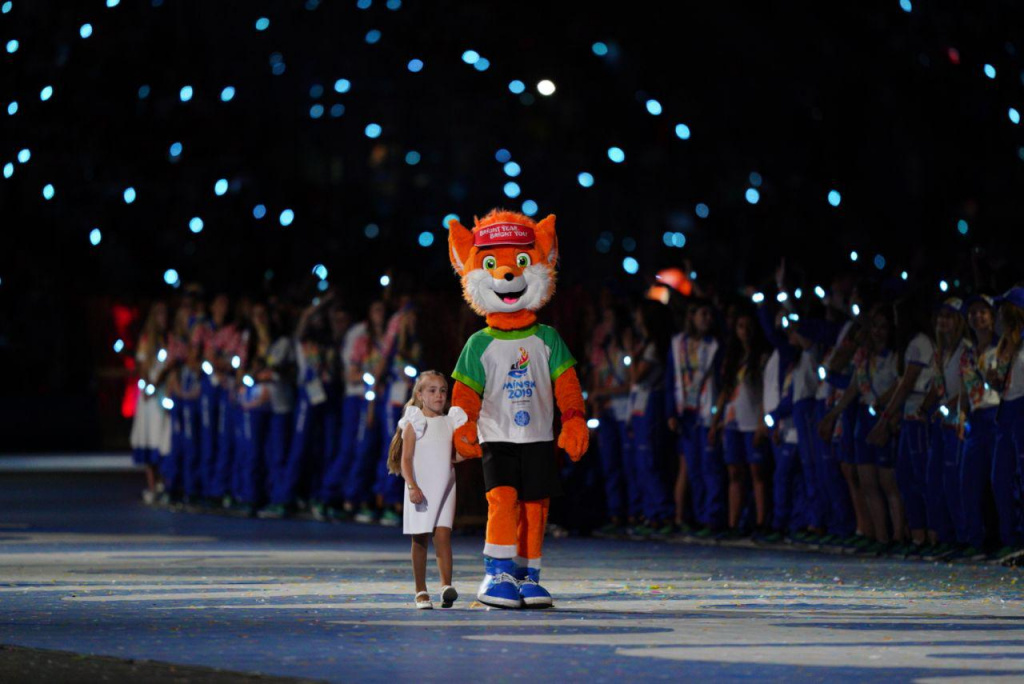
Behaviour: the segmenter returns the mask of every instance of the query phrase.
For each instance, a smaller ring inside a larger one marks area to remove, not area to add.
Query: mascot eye
[[[497,267],[497,259],[493,256],[486,256],[483,261],[483,268],[487,270],[492,270]]]
[[[530,256],[526,253],[521,253],[516,256],[517,267],[524,269],[531,265],[531,260]]]

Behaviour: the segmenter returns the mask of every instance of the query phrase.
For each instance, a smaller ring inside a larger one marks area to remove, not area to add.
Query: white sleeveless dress
[[[452,527],[455,509],[455,474],[452,462],[453,431],[467,422],[468,418],[464,410],[458,407],[452,407],[447,415],[427,418],[418,407],[409,406],[397,426],[402,431],[408,423],[413,427],[416,439],[413,461],[415,480],[423,493],[424,501],[418,505],[410,502],[408,487],[405,488],[403,512],[403,534],[432,533],[436,527]]]

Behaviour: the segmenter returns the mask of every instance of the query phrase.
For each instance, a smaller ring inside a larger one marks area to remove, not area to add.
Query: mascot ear
[[[470,252],[473,246],[473,235],[471,231],[463,226],[456,220],[452,219],[449,223],[449,255],[452,266],[460,275],[465,273],[465,266],[469,259]]]
[[[553,267],[557,261],[558,255],[557,238],[555,230],[555,224],[556,218],[554,214],[550,214],[537,225],[535,230],[536,234],[536,244],[538,249],[545,258],[548,264]]]

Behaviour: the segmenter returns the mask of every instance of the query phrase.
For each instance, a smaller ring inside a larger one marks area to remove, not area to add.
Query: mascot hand
[[[571,419],[563,424],[557,443],[559,447],[565,451],[573,462],[579,461],[587,450],[589,443],[589,431],[583,418],[577,417]]]
[[[482,453],[477,434],[477,426],[475,422],[468,422],[455,430],[453,434],[453,440],[455,448],[458,454],[467,459],[474,458],[480,458]]]

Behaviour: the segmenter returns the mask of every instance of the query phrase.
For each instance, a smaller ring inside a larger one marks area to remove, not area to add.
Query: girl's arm
[[[859,391],[855,382],[851,381],[850,385],[845,390],[840,400],[823,418],[818,427],[818,435],[823,441],[830,442],[834,431],[835,422],[838,418],[855,399]]]
[[[423,494],[416,484],[413,463],[416,440],[415,431],[411,424],[406,424],[402,432],[402,448],[401,469],[402,475],[409,489],[410,501],[415,504],[422,503],[423,499]]]

